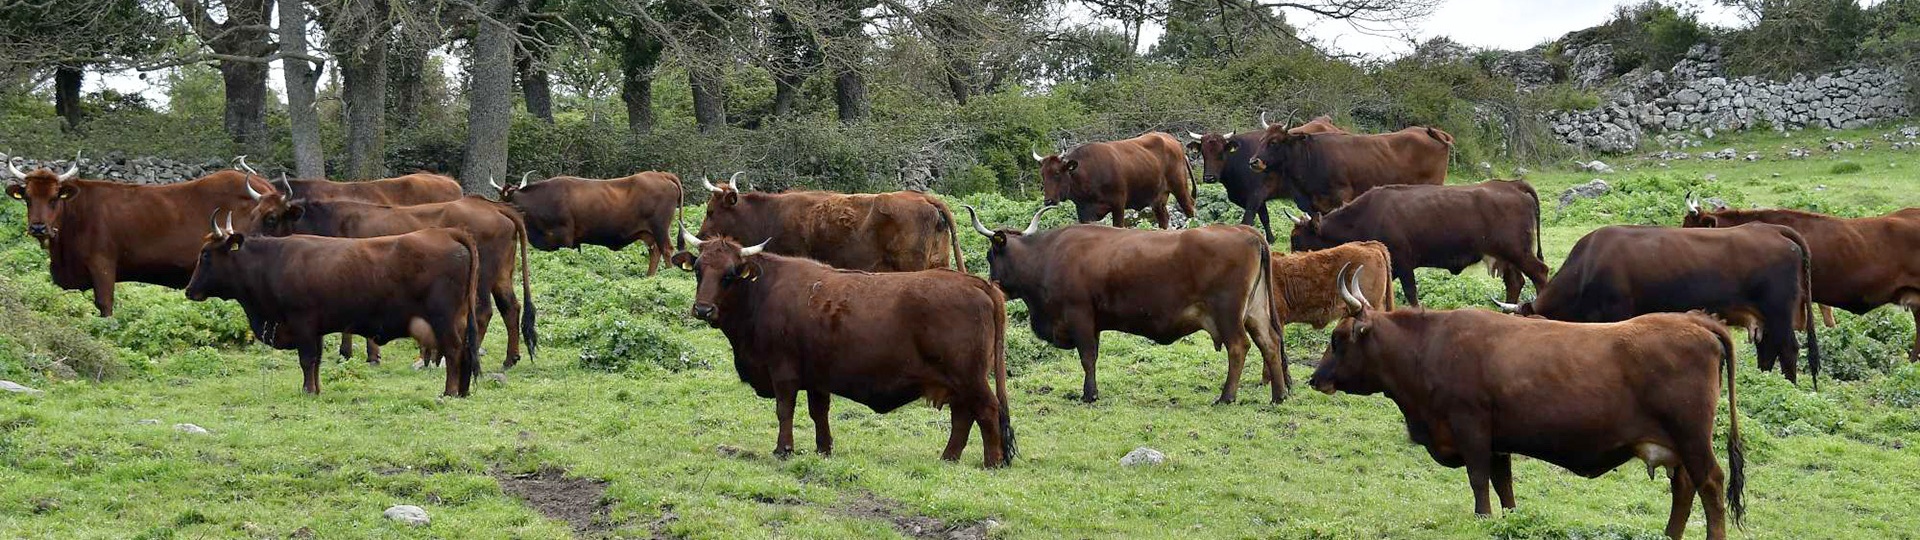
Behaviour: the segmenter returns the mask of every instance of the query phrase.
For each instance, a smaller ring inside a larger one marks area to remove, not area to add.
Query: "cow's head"
[[[1067,157],[1064,153],[1047,156],[1042,156],[1035,152],[1029,152],[1039,165],[1043,196],[1043,204],[1048,206],[1057,205],[1065,199],[1070,185],[1075,182],[1080,164],[1079,160]]]
[[[1692,228],[1714,228],[1733,225],[1729,223],[1722,223],[1722,218],[1719,214],[1729,209],[1723,203],[1712,210],[1704,210],[1701,206],[1700,201],[1696,199],[1690,190],[1686,197],[1686,212],[1682,219],[1682,226]]]
[[[1195,140],[1187,145],[1188,149],[1199,154],[1202,161],[1202,173],[1201,182],[1217,182],[1225,163],[1230,159],[1245,158],[1243,150],[1234,138],[1234,133],[1215,134],[1213,133],[1203,134],[1189,132],[1189,136]]]
[[[742,198],[739,180],[744,171],[737,171],[727,181],[717,185],[705,178],[702,179],[703,185],[711,194],[700,230],[704,234],[711,234],[723,224],[742,223],[743,213],[748,211],[741,206]]]
[[[761,277],[761,267],[755,256],[763,251],[770,239],[756,246],[744,247],[732,239],[724,237],[702,240],[686,231],[683,223],[680,230],[684,249],[693,249],[674,254],[671,259],[673,265],[683,270],[694,273],[698,284],[691,315],[715,327],[719,326],[726,315],[720,306],[737,306],[742,304],[733,301],[745,292],[747,286]]]
[[[254,189],[251,174],[244,182],[245,190],[255,204],[251,213],[254,218],[252,230],[273,236],[284,236],[292,233],[296,223],[305,217],[308,207],[308,201],[297,196],[294,187],[283,173],[277,187],[264,192]]]
[[[1002,283],[1012,271],[1015,254],[1013,245],[1019,239],[1039,232],[1040,218],[1047,212],[1056,208],[1056,205],[1046,205],[1036,211],[1027,227],[1021,230],[1002,229],[998,230],[991,230],[982,223],[975,208],[964,204],[960,205],[970,213],[974,231],[989,239],[990,243],[987,258],[989,265],[990,280],[996,283]]]
[[[1294,222],[1290,237],[1290,250],[1294,252],[1301,252],[1314,251],[1336,247],[1344,243],[1323,233],[1322,229],[1323,217],[1313,214],[1297,215],[1287,209],[1282,209],[1282,214]]]
[[[1382,355],[1390,352],[1374,330],[1374,322],[1381,316],[1360,291],[1358,283],[1366,267],[1349,264],[1341,268],[1336,277],[1339,292],[1347,308],[1347,313],[1331,333],[1328,348],[1309,381],[1312,388],[1330,395],[1337,391],[1363,395],[1378,393],[1384,389],[1375,367]]]
[[[1311,138],[1311,133],[1293,133],[1286,126],[1292,122],[1291,116],[1287,121],[1280,124],[1269,123],[1264,110],[1259,117],[1262,132],[1257,148],[1246,151],[1250,168],[1257,173],[1265,173],[1272,169],[1277,170],[1287,164],[1291,155]]]
[[[233,231],[232,212],[225,215],[226,221],[223,229],[216,214],[212,224],[212,231],[205,238],[195,267],[184,293],[192,301],[203,301],[210,297],[233,298],[233,286],[246,271],[239,267],[242,262],[242,249],[246,242],[246,235]]]
[[[533,170],[525,172],[517,185],[513,184],[503,186],[490,177],[489,181],[490,185],[497,190],[499,201],[511,203],[518,192],[526,188],[529,184],[529,178]]]
[[[81,195],[81,186],[73,181],[78,175],[78,154],[75,159],[66,171],[57,175],[47,168],[37,168],[30,173],[22,171],[14,162],[15,158],[7,157],[7,168],[14,181],[7,184],[6,191],[10,198],[24,202],[28,210],[28,234],[34,238],[45,248],[58,236],[61,213],[68,202]]]

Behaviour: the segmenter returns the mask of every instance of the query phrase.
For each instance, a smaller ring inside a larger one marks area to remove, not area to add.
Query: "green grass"
[[[300,395],[294,355],[236,341],[233,305],[188,303],[178,291],[138,285],[123,287],[116,319],[92,319],[87,294],[55,290],[46,280],[44,255],[20,237],[20,204],[0,209],[0,275],[0,376],[47,390],[45,396],[0,395],[0,538],[284,538],[304,529],[318,538],[555,538],[573,531],[503,492],[495,477],[556,467],[574,476],[605,479],[615,537],[840,538],[902,536],[887,519],[847,510],[864,497],[896,502],[899,516],[927,516],[960,526],[993,519],[992,536],[1013,538],[1657,538],[1666,518],[1667,482],[1647,479],[1637,462],[1592,481],[1526,458],[1515,465],[1519,511],[1476,519],[1464,470],[1441,468],[1406,438],[1400,415],[1384,397],[1324,396],[1301,387],[1287,404],[1266,405],[1264,388],[1246,388],[1238,405],[1210,406],[1224,377],[1225,359],[1199,336],[1166,347],[1109,332],[1102,348],[1100,404],[1073,401],[1082,374],[1072,355],[1037,343],[1016,303],[1010,336],[1011,390],[1021,455],[1010,469],[983,471],[977,434],[960,464],[937,460],[947,432],[947,413],[915,405],[882,417],[842,399],[835,407],[836,456],[813,456],[806,414],[795,420],[801,454],[782,462],[769,457],[775,431],[773,407],[735,379],[723,337],[684,317],[693,281],[675,269],[644,278],[645,253],[594,248],[534,255],[545,349],[499,382],[484,380],[470,399],[438,399],[441,373],[408,369],[411,345],[396,341],[379,367],[328,358],[320,397]],[[1754,369],[1750,346],[1740,350],[1742,423],[1748,444],[1749,514],[1741,538],[1891,538],[1920,531],[1920,411],[1920,370],[1904,363],[1912,322],[1904,312],[1882,310],[1822,333],[1832,355],[1860,364],[1816,394]],[[1714,146],[1769,151],[1762,162],[1607,160],[1622,172],[1604,176],[1554,169],[1528,175],[1546,199],[1546,253],[1556,266],[1576,239],[1596,226],[1616,222],[1676,223],[1685,188],[1740,204],[1793,205],[1857,215],[1920,204],[1920,187],[1905,171],[1920,170],[1920,150],[1874,149],[1786,162],[1773,148],[1781,143],[1817,147],[1817,135],[1717,140]],[[123,361],[126,376],[100,383],[46,380],[43,356],[62,339]],[[1422,271],[1422,291],[1436,308],[1480,304],[1498,285],[1477,268],[1459,275]],[[1325,333],[1297,327],[1289,330],[1294,377],[1305,379],[1325,342]],[[1616,184],[1617,194],[1556,211],[1559,191],[1598,176]],[[1034,203],[972,197],[996,227],[1023,224]],[[411,529],[380,517],[392,504],[417,504],[431,512],[432,525]],[[1116,460],[1137,446],[1152,446],[1171,458],[1160,468],[1121,469]],[[970,269],[985,270],[981,239],[966,235]],[[504,344],[496,327],[484,365],[496,370]],[[1828,170],[1841,159],[1863,164],[1859,173],[1833,176]],[[206,426],[212,435],[177,433],[175,422]],[[1688,535],[1704,535],[1697,508]]]

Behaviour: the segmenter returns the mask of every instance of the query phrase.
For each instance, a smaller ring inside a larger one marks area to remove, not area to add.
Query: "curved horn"
[[[210,225],[212,230],[215,234],[219,234],[222,232],[218,220],[220,209],[216,208],[210,215]]]
[[[1223,138],[1230,139],[1234,135],[1234,131],[1228,131],[1222,135]]]
[[[227,211],[224,236],[230,236],[234,234],[233,221],[233,211]]]
[[[1521,305],[1517,304],[1502,302],[1497,296],[1490,296],[1490,300],[1503,312],[1508,313],[1516,313]]]
[[[686,230],[683,224],[681,230],[682,241],[689,246],[697,249],[704,241],[699,239],[698,237],[686,231]]]
[[[243,179],[243,184],[247,191],[248,196],[253,200],[260,200],[264,194],[254,189],[251,183],[251,177]]]
[[[726,191],[723,189],[718,187],[711,183],[709,179],[703,176],[702,181],[706,189],[714,193],[723,193]]]
[[[490,176],[489,179],[489,184],[497,191],[503,191],[506,189],[498,183],[495,178]]]
[[[16,166],[14,161],[21,159],[21,158],[17,156],[7,158],[7,165],[9,172],[17,178],[25,181],[27,175]]]
[[[78,173],[78,161],[80,157],[80,153],[76,152],[75,158],[72,161],[68,170],[58,175],[57,180],[63,182],[75,178]]]
[[[259,175],[259,173],[249,166],[246,162],[247,155],[240,155],[235,158],[237,165],[237,169],[245,170],[249,175]]]
[[[1351,289],[1347,287],[1349,272],[1352,263],[1348,262],[1343,265],[1336,275],[1336,286],[1342,299],[1348,307],[1350,311],[1359,311],[1363,310],[1364,306],[1359,299],[1354,296]]]
[[[518,187],[518,189],[524,189],[528,185],[529,181],[529,176],[535,171],[531,170],[524,172],[522,178]]]
[[[755,255],[761,253],[771,241],[772,237],[757,245],[740,249],[740,257],[746,257]]]
[[[1028,227],[1021,232],[1022,236],[1034,234],[1039,231],[1040,218],[1045,213],[1058,207],[1058,204],[1041,207],[1033,216]]]
[[[1030,149],[1030,153],[1032,157],[1035,161],[1043,161],[1047,158],[1038,154],[1037,152]]]
[[[1686,197],[1686,204],[1689,213],[1699,213],[1700,210],[1698,202],[1695,198],[1692,191],[1688,191]]]
[[[1269,128],[1270,124],[1267,119],[1267,112],[1263,110],[1260,114],[1259,120],[1261,125],[1263,129]]]
[[[992,237],[994,233],[985,226],[978,217],[975,208],[969,205],[964,204],[960,205],[968,211],[972,219],[972,225],[975,231],[983,236]]]
[[[1197,140],[1203,139],[1204,135],[1195,132],[1189,131],[1187,133],[1190,138]]]
[[[1282,207],[1281,213],[1291,221],[1297,224],[1305,223],[1311,220],[1311,216],[1305,216],[1296,214]]]
[[[737,171],[731,175],[729,179],[729,184],[737,191],[744,192],[752,190],[750,185],[746,189],[742,189],[742,185],[739,180],[740,176],[744,174],[744,171]]]
[[[1372,310],[1374,307],[1361,291],[1359,284],[1364,271],[1364,264],[1356,266],[1346,285],[1352,296],[1356,298],[1364,309]]]
[[[287,200],[291,200],[294,196],[294,187],[283,170],[280,180],[285,192],[282,196]]]

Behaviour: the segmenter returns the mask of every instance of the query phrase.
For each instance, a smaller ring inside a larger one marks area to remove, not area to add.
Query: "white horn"
[[[772,238],[770,238],[757,245],[741,249],[740,254],[743,257],[752,256],[761,253],[770,242],[771,242]]]
[[[1353,264],[1349,262],[1342,266],[1336,275],[1336,286],[1341,297],[1350,310],[1357,311],[1363,310],[1364,306],[1359,299],[1354,296],[1351,289],[1347,287],[1349,276],[1348,270]]]
[[[224,236],[230,236],[234,234],[232,218],[233,220],[233,214],[230,210],[226,216],[225,231]]]
[[[520,189],[524,189],[529,183],[528,179],[533,171],[529,170],[524,173],[518,187]]]
[[[62,174],[58,175],[57,179],[62,182],[70,180],[76,177],[78,173],[78,161],[80,157],[80,153],[76,151],[76,155],[68,170]]]
[[[290,182],[284,170],[281,175],[280,181],[284,189],[283,199],[291,201],[294,196],[294,185]]]
[[[1030,154],[1035,161],[1044,161],[1045,157],[1041,156],[1036,152],[1030,150]]]
[[[1040,219],[1043,214],[1058,207],[1057,204],[1043,207],[1036,212],[1030,222],[1029,226],[1021,232],[1023,236],[1034,234],[1039,231]]]
[[[690,247],[697,248],[704,242],[691,233],[687,232],[683,226],[681,229],[682,240]]]
[[[1520,306],[1519,304],[1507,303],[1501,301],[1496,297],[1490,297],[1490,299],[1502,312],[1509,313],[1517,313]]]
[[[15,165],[15,160],[22,159],[17,156],[7,158],[7,166],[10,173],[20,180],[25,180],[27,175]]]
[[[503,191],[506,189],[498,183],[497,183],[496,179],[490,176],[489,179],[489,184],[497,191]]]
[[[969,212],[972,219],[972,223],[974,230],[983,236],[992,237],[994,233],[982,224],[975,209],[969,205],[962,204],[961,206]]]
[[[723,189],[718,187],[711,183],[709,179],[703,177],[702,180],[705,188],[714,193],[723,193],[726,191]]]
[[[1270,125],[1267,119],[1267,115],[1266,111],[1261,111],[1259,119],[1260,123],[1263,129],[1269,128]]]
[[[247,155],[241,155],[234,158],[238,165],[236,168],[241,169],[252,175],[259,175],[257,171],[250,167],[246,162]]]
[[[1352,296],[1356,298],[1364,309],[1370,310],[1374,308],[1371,303],[1359,289],[1359,283],[1362,277],[1364,270],[1364,265],[1355,266],[1354,272],[1347,282],[1347,286]]]
[[[1230,139],[1234,134],[1234,132],[1230,131],[1225,133],[1221,136],[1224,138]]]
[[[1190,131],[1187,133],[1190,138],[1197,140],[1203,139],[1204,136],[1202,134]]]
[[[219,213],[219,209],[217,209],[212,213],[210,215],[210,225],[212,230],[215,234],[219,234],[222,232],[218,221]]]
[[[243,179],[243,184],[245,187],[250,198],[257,201],[263,197],[263,194],[254,189],[251,184],[251,178],[249,177]]]
[[[731,175],[729,179],[729,184],[737,191],[747,191],[750,189],[743,189],[739,181],[740,176],[744,174],[744,171],[737,171]]]

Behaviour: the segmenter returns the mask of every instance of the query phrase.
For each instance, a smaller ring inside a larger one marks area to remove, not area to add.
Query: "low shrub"
[[[693,358],[685,342],[658,322],[627,316],[612,315],[595,318],[579,329],[583,334],[572,336],[573,340],[580,343],[579,363],[582,368],[606,372],[636,374],[658,369],[674,372],[711,367],[705,360]]]
[[[1864,170],[1864,166],[1852,161],[1841,161],[1831,166],[1829,172],[1836,175],[1851,174],[1860,172]]]

